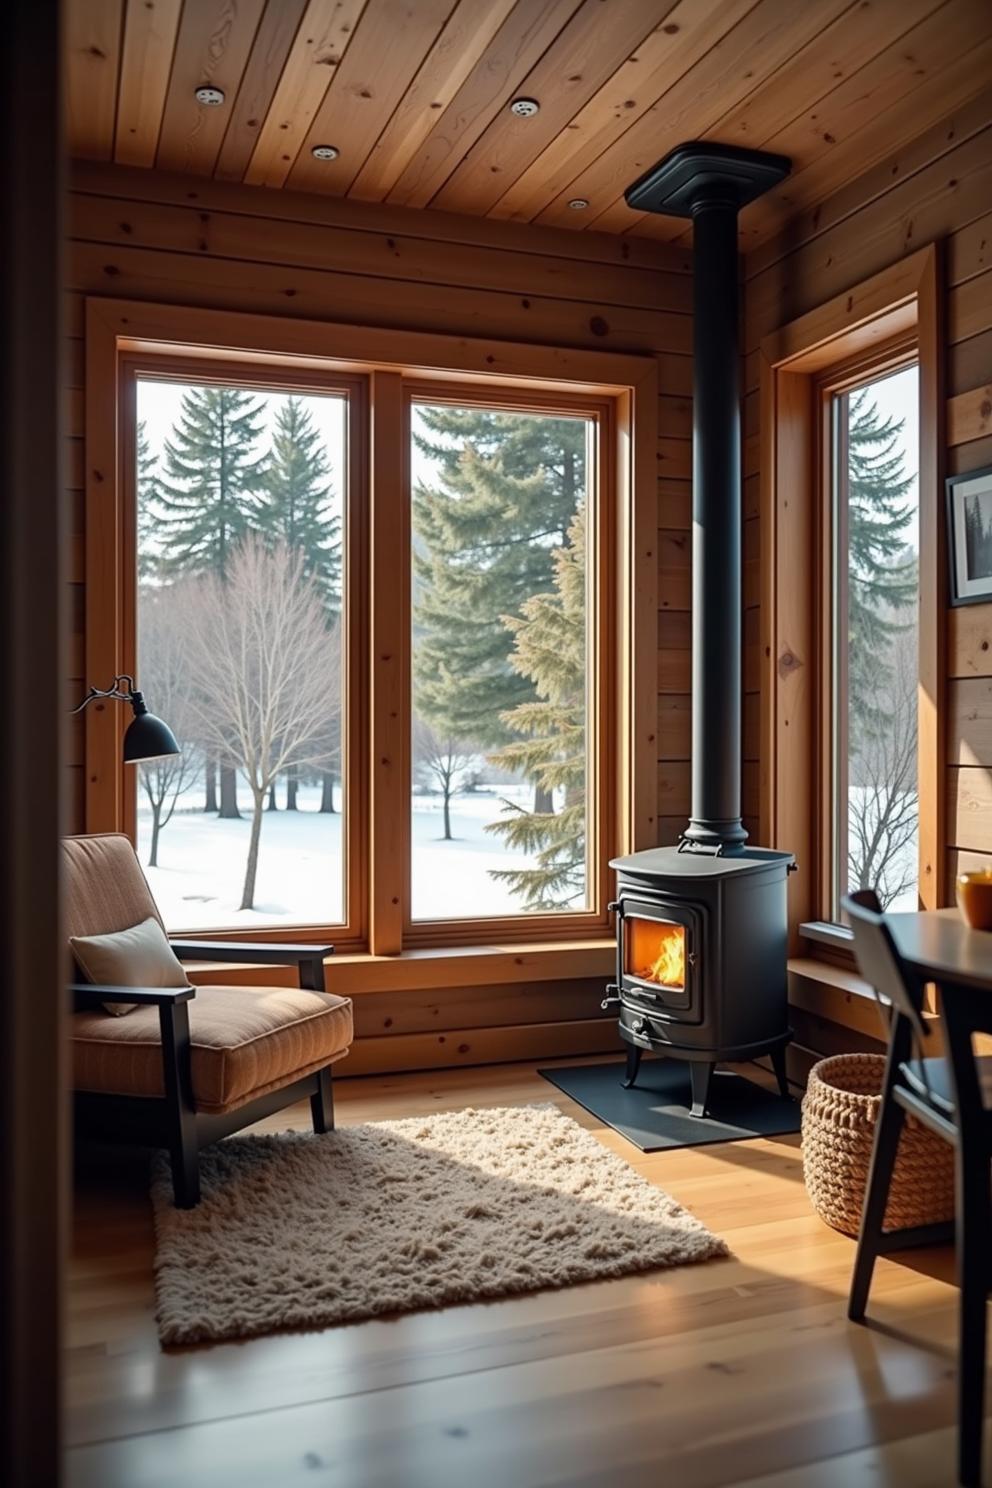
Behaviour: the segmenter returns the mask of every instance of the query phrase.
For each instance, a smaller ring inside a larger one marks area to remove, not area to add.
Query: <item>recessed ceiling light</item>
[[[530,118],[537,114],[541,108],[538,101],[532,98],[524,97],[517,97],[510,105],[510,111],[515,115],[522,118]]]
[[[224,105],[225,100],[225,92],[219,88],[212,86],[200,86],[195,91],[195,98],[201,105],[213,107]]]
[[[589,207],[589,200],[584,198],[573,198],[568,203],[568,207],[573,210],[583,210]]]
[[[332,161],[338,157],[340,152],[337,147],[330,145],[317,145],[312,148],[312,154],[315,159],[323,161]]]

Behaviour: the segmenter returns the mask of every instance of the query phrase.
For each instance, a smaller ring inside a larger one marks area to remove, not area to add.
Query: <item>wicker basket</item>
[[[812,1068],[802,1106],[802,1144],[805,1184],[814,1207],[825,1223],[853,1237],[858,1233],[879,1110],[885,1062],[882,1055],[852,1054],[823,1059]],[[900,1141],[885,1218],[886,1230],[902,1229],[949,1220],[954,1216],[954,1149],[911,1116],[906,1121]]]

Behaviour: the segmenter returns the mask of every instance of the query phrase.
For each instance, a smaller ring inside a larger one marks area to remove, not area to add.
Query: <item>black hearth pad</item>
[[[690,1094],[689,1065],[684,1061],[646,1058],[642,1063],[635,1087],[623,1089],[624,1061],[540,1070],[543,1077],[645,1152],[792,1133],[800,1129],[800,1100],[786,1100],[736,1073],[717,1070],[712,1081],[710,1105],[711,1113],[707,1118],[692,1118],[688,1113]]]

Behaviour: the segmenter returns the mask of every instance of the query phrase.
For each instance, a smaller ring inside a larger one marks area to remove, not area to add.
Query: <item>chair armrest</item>
[[[178,956],[190,959],[219,960],[277,965],[296,964],[300,989],[325,990],[324,957],[332,954],[335,948],[331,945],[172,939],[169,944]]]
[[[192,959],[232,961],[247,963],[253,962],[265,964],[292,964],[324,958],[334,952],[333,945],[304,944],[178,939],[170,939],[170,945],[177,956]]]
[[[156,988],[126,987],[88,983],[73,983],[68,986],[77,1010],[100,1005],[107,1002],[127,1003],[163,1007],[171,1007],[187,1002],[196,996],[195,987]]]

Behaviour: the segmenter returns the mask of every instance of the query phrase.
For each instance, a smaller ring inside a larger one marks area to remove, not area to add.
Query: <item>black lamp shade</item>
[[[136,715],[125,732],[123,744],[123,758],[125,763],[135,763],[180,754],[180,748],[169,726],[159,718],[144,710],[139,713],[136,708]]]

